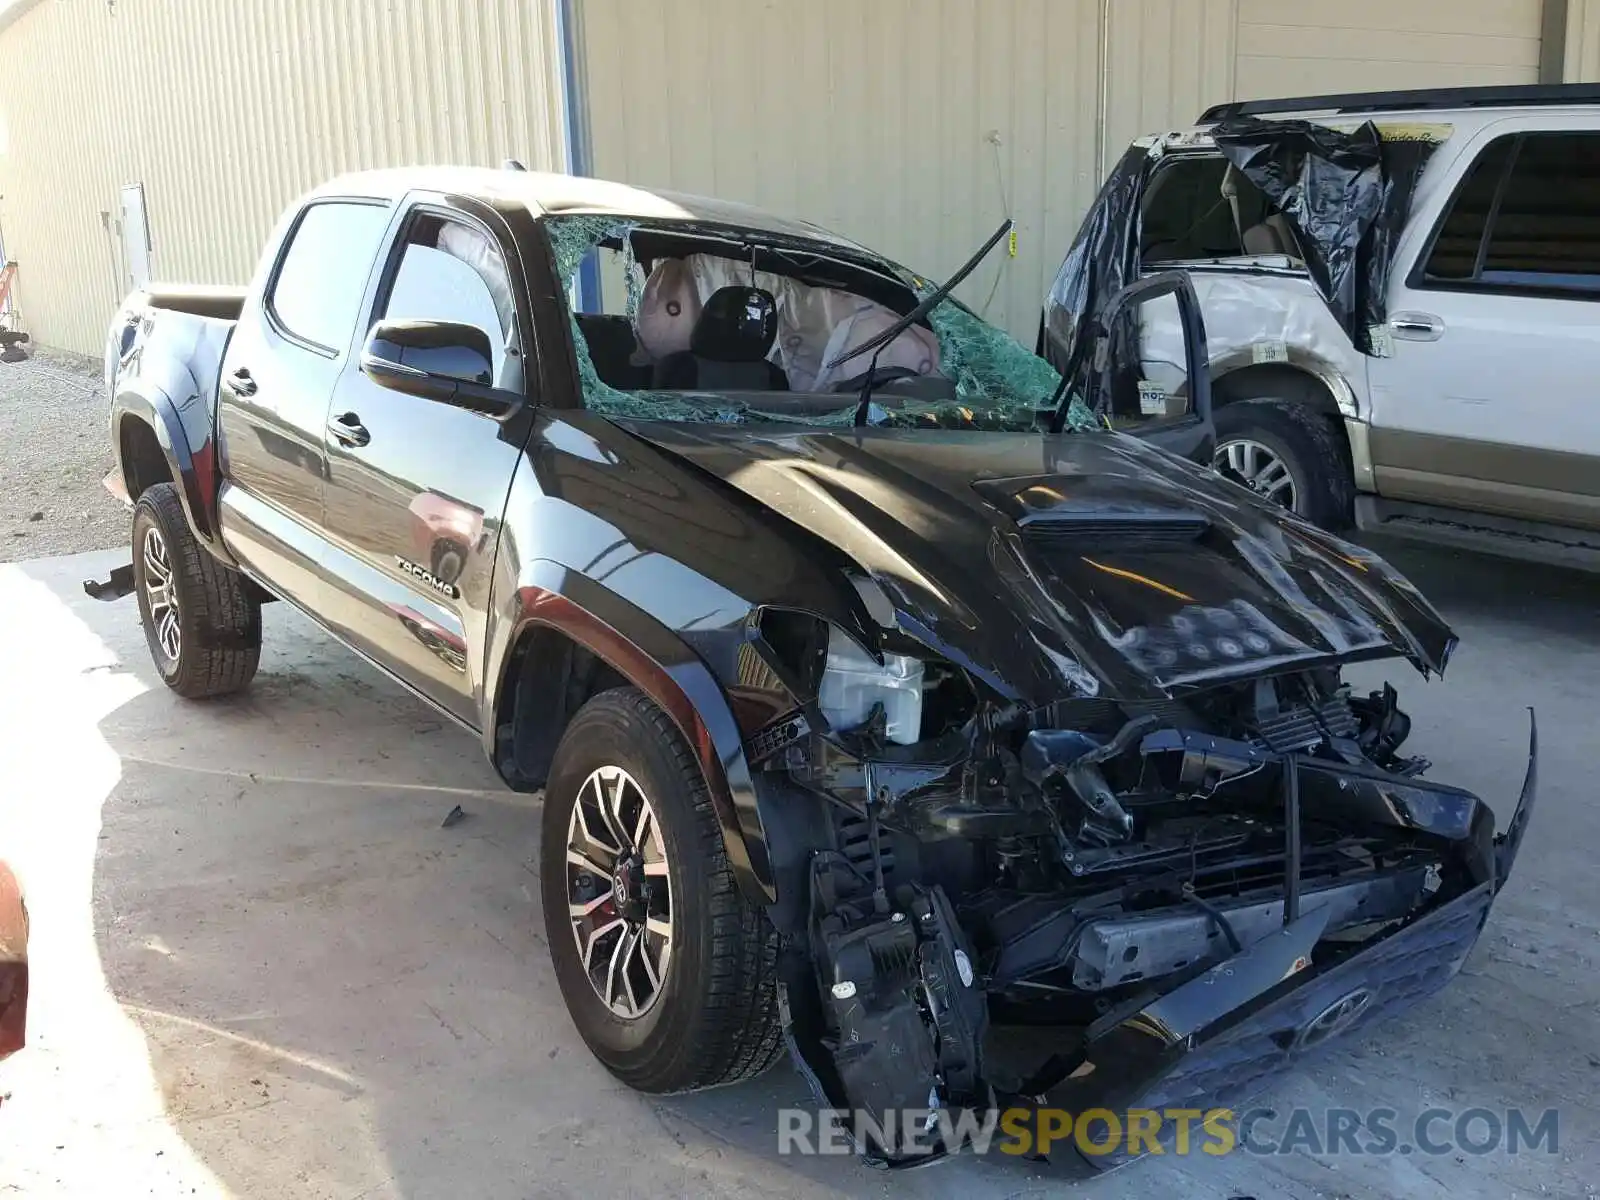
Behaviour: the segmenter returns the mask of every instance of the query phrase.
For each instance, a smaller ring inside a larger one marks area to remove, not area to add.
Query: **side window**
[[[1495,140],[1475,163],[1439,229],[1424,273],[1427,280],[1488,290],[1529,290],[1600,294],[1600,132],[1514,134]]]
[[[1484,285],[1568,290],[1600,294],[1600,133],[1528,134],[1522,139],[1490,230],[1480,278]]]
[[[450,321],[474,326],[487,334],[493,350],[495,382],[504,384],[507,352],[515,331],[515,306],[506,264],[498,248],[477,227],[426,215],[413,221],[403,244],[402,255],[386,300],[381,304],[374,318]]]
[[[1178,156],[1157,167],[1146,190],[1142,207],[1142,258],[1147,263],[1233,257],[1243,254],[1239,232],[1235,225],[1233,209],[1223,191],[1227,163],[1219,156]]]
[[[387,205],[353,202],[319,202],[307,208],[296,225],[268,298],[269,309],[279,325],[295,336],[333,353],[345,349],[349,344],[370,270],[391,213]]]
[[[1516,142],[1516,136],[1506,136],[1491,142],[1472,166],[1437,233],[1425,270],[1425,277],[1430,280],[1449,281],[1472,280],[1476,275],[1478,257],[1496,195]]]

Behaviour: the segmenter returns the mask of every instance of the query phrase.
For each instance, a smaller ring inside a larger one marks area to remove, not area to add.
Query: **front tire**
[[[581,1036],[603,1065],[628,1086],[650,1094],[688,1091],[749,1079],[771,1067],[783,1049],[775,995],[777,935],[764,913],[745,898],[734,879],[705,782],[689,747],[673,724],[640,690],[620,687],[594,696],[571,720],[554,757],[544,797],[541,852],[541,892],[548,943],[563,997]]]
[[[245,688],[257,670],[261,640],[260,605],[245,579],[204,550],[194,537],[173,483],[160,483],[145,490],[135,506],[132,528],[134,582],[145,636],[154,663],[164,682],[177,693],[190,699],[213,698]]]
[[[1354,485],[1346,447],[1341,445],[1342,432],[1332,418],[1300,402],[1264,399],[1231,402],[1215,410],[1214,419],[1218,439],[1213,463],[1265,499],[1277,503],[1326,530],[1347,528],[1352,520]]]

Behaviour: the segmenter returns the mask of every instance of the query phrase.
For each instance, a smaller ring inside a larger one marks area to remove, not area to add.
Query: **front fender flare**
[[[775,902],[776,892],[769,847],[739,729],[723,689],[705,662],[672,630],[625,599],[583,575],[552,560],[534,560],[521,571],[513,600],[497,606],[501,629],[493,639],[498,674],[491,674],[495,689],[485,697],[484,712],[494,713],[506,682],[503,677],[512,649],[531,625],[555,628],[594,654],[643,691],[669,716],[689,745],[704,775],[735,877],[748,898],[761,905]],[[493,721],[485,721],[486,739],[493,736]]]

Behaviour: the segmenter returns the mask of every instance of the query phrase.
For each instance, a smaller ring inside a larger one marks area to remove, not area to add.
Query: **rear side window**
[[[1143,197],[1141,249],[1144,262],[1198,260],[1238,256],[1243,253],[1239,232],[1235,225],[1233,212],[1222,187],[1227,165],[1223,158],[1209,157],[1177,157],[1156,168]]]
[[[1600,292],[1600,134],[1532,134],[1524,137],[1513,161],[1511,173],[1490,230],[1480,278],[1483,284]]]
[[[1301,255],[1293,231],[1260,189],[1219,155],[1176,154],[1155,168],[1141,202],[1141,260],[1145,264],[1281,255],[1297,260]]]
[[[1437,232],[1425,273],[1428,278],[1438,280],[1471,280],[1478,271],[1478,257],[1494,203],[1516,142],[1515,136],[1497,139],[1488,146],[1473,165]]]
[[[1491,144],[1475,164],[1440,227],[1425,272],[1426,278],[1444,283],[1500,291],[1568,292],[1600,296],[1600,133],[1539,133],[1504,137]]]
[[[370,270],[389,219],[389,208],[380,204],[352,202],[320,202],[307,208],[295,228],[268,298],[271,314],[279,325],[290,335],[332,353],[348,347]]]

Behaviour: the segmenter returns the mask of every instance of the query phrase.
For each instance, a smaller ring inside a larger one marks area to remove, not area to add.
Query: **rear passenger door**
[[[1394,356],[1369,360],[1372,413],[1370,440],[1376,489],[1383,496],[1559,524],[1600,528],[1600,121],[1590,117],[1545,119],[1538,130],[1521,130],[1504,121],[1486,130],[1470,148],[1470,164],[1453,192],[1414,216],[1413,241],[1398,258],[1388,304]]]
[[[346,362],[357,313],[392,211],[387,202],[352,197],[317,199],[296,215],[261,285],[261,303],[247,303],[223,360],[219,402],[219,441],[225,485],[220,497],[223,541],[241,564],[287,599],[314,609],[323,547],[323,511],[326,470],[323,431],[329,396]]]
[[[381,387],[360,370],[360,349],[372,325],[383,319],[445,320],[473,325],[486,333],[494,350],[495,385],[522,392],[524,367],[511,275],[515,245],[497,214],[487,208],[438,196],[412,196],[393,244],[364,304],[359,330],[326,412],[328,587],[322,611],[329,624],[357,649],[471,726],[478,723],[477,697],[495,551],[507,494],[519,458],[526,422],[501,422],[460,408]]]

